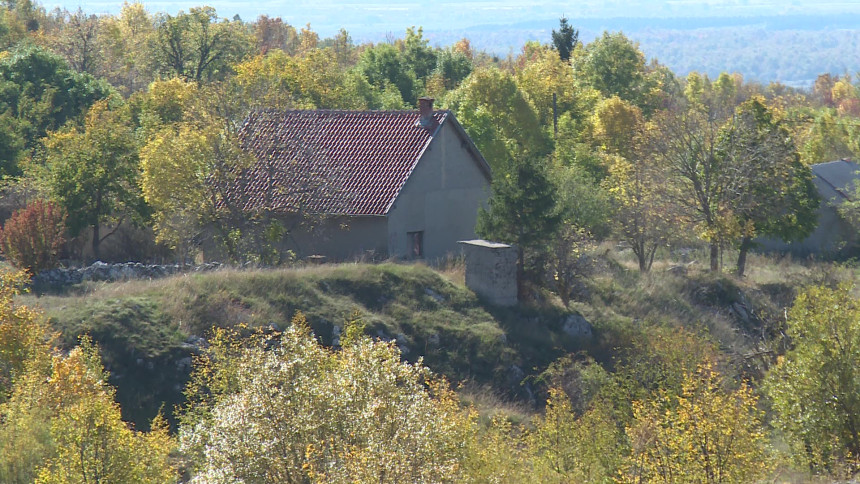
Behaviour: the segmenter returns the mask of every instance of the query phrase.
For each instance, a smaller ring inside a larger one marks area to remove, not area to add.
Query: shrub
[[[235,333],[217,330],[207,353],[196,359],[195,373],[188,388],[189,403],[180,432],[183,451],[189,456],[196,475],[191,482],[309,482],[338,483],[369,482],[394,483],[461,482],[467,440],[475,431],[471,414],[462,410],[448,385],[433,378],[425,367],[401,362],[401,353],[394,344],[375,341],[362,335],[361,323],[356,318],[347,323],[339,352],[326,349],[317,342],[302,314],[298,312],[290,327],[280,334],[260,332],[244,340]]]
[[[33,273],[56,267],[58,262],[58,253],[65,240],[64,236],[66,215],[62,207],[52,202],[37,200],[25,208],[14,212],[12,216],[7,220],[0,232],[0,250],[10,263],[18,268],[25,269]]]

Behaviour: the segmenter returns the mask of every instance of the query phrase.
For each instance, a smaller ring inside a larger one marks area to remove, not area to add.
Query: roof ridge
[[[335,113],[366,114],[418,114],[421,112],[417,109],[411,110],[360,110],[338,109],[285,109],[265,108],[263,109],[257,109],[251,112],[254,113]],[[451,114],[451,109],[435,109],[433,114]]]

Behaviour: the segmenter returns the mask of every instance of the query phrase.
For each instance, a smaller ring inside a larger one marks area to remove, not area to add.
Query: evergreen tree
[[[476,231],[482,237],[515,245],[518,250],[518,260],[517,265],[520,294],[522,294],[522,282],[526,274],[525,257],[527,251],[532,261],[538,261],[548,245],[548,241],[559,229],[562,218],[556,207],[556,189],[549,179],[545,161],[538,159],[522,159],[511,163],[513,166],[496,176],[492,185],[493,194],[489,201],[488,209],[479,209]],[[538,271],[540,264],[536,262],[528,269],[533,273]]]
[[[570,58],[573,51],[578,41],[579,31],[568,24],[568,19],[563,16],[560,20],[559,30],[553,30],[552,35],[552,41],[555,48],[557,50],[562,61],[567,62]]]

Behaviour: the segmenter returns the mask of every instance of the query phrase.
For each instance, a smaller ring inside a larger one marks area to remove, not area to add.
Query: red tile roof
[[[263,111],[252,114],[245,122],[239,133],[243,148],[254,154],[258,162],[248,172],[245,209],[271,208],[276,211],[294,211],[302,209],[318,213],[349,215],[385,215],[438,129],[451,116],[448,111],[434,111],[434,122],[422,127],[418,111],[338,111],[328,110],[296,111]]]

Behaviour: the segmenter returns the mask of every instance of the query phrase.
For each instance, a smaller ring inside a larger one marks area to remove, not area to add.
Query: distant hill
[[[369,2],[365,0],[319,0],[310,5],[303,2],[262,2],[252,3],[218,0],[204,2],[151,0],[144,2],[149,11],[172,13],[201,4],[213,5],[220,15],[232,18],[235,14],[250,22],[260,15],[277,16],[298,27],[308,24],[323,37],[331,36],[344,27],[356,42],[380,42],[392,37],[401,37],[408,26],[423,26],[426,34],[435,45],[446,45],[467,36],[476,48],[501,56],[519,52],[525,42],[531,40],[546,42],[561,16],[567,16],[581,32],[581,38],[587,42],[605,30],[622,31],[640,44],[647,57],[656,58],[682,76],[693,70],[705,72],[713,76],[723,71],[739,72],[748,79],[763,82],[777,81],[794,86],[809,86],[819,73],[839,74],[856,71],[859,47],[857,28],[860,24],[860,1],[773,0],[713,0],[694,2],[681,2],[669,0],[638,0],[622,1],[582,0],[573,4],[557,0],[444,0],[431,4],[393,0],[389,2]],[[93,0],[86,2],[44,2],[45,8],[83,9],[95,13],[118,13],[123,3],[118,0]]]
[[[838,75],[860,71],[860,31],[850,27],[860,25],[860,14],[850,14],[837,18],[828,16],[740,17],[654,19],[632,18],[597,19],[571,19],[571,23],[580,30],[580,40],[589,42],[606,30],[621,31],[638,43],[648,59],[655,58],[682,77],[692,71],[707,72],[712,78],[724,71],[742,73],[746,79],[765,83],[776,81],[795,87],[810,87],[818,74],[827,73]],[[531,21],[504,27],[488,25],[457,31],[426,31],[433,44],[447,45],[467,36],[475,48],[488,51],[500,56],[517,53],[526,41],[550,42],[552,29],[556,24]]]

